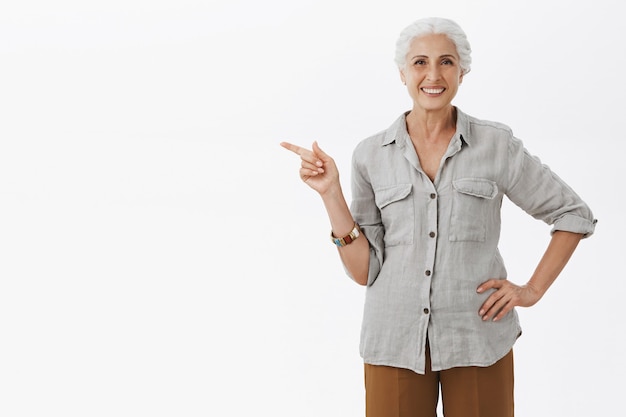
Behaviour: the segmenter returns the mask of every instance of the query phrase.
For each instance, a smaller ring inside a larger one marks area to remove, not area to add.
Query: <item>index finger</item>
[[[485,282],[483,282],[477,289],[477,293],[481,293],[489,289],[498,288],[501,280],[495,279],[491,279]]]
[[[299,146],[286,142],[281,142],[280,145],[281,146],[286,149],[295,153],[301,156],[304,149]]]

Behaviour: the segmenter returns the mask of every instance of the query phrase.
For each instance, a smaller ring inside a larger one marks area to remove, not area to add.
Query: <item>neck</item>
[[[414,108],[406,117],[407,128],[409,135],[413,138],[417,138],[431,141],[435,141],[442,137],[445,138],[449,136],[448,133],[456,130],[456,110],[451,104],[445,108],[434,111],[426,110],[422,108]]]

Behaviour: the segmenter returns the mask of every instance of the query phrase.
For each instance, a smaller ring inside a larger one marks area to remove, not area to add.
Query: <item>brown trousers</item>
[[[513,390],[514,380],[512,351],[493,365],[486,367],[461,367],[435,372],[431,371],[430,356],[427,348],[426,367],[426,374],[422,375],[406,369],[365,364],[366,410],[366,417],[437,417],[436,412],[440,385],[444,417],[514,417],[514,403]]]

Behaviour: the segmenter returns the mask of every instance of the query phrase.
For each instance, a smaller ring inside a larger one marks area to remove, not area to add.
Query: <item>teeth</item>
[[[427,88],[423,88],[422,90],[427,93],[430,94],[439,94],[443,92],[444,90],[444,88],[434,89]]]

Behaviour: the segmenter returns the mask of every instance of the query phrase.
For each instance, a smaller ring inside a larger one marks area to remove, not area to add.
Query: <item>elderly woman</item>
[[[401,79],[413,101],[413,108],[399,117],[389,128],[361,142],[354,151],[352,166],[352,202],[349,208],[342,193],[337,167],[331,158],[314,142],[311,151],[289,143],[280,144],[301,157],[300,177],[320,195],[330,218],[331,236],[350,278],[367,287],[360,347],[365,366],[366,408],[367,417],[435,417],[440,386],[445,417],[513,417],[513,345],[522,332],[514,306],[530,307],[539,301],[567,263],[581,238],[592,235],[596,220],[580,197],[536,158],[531,156],[506,125],[473,118],[451,104],[465,75],[471,70],[470,46],[462,29],[455,22],[438,17],[415,21],[402,32],[397,43],[396,59]],[[553,226],[551,240],[536,269],[524,286],[510,282],[498,249],[501,204],[504,195],[529,214]]]

